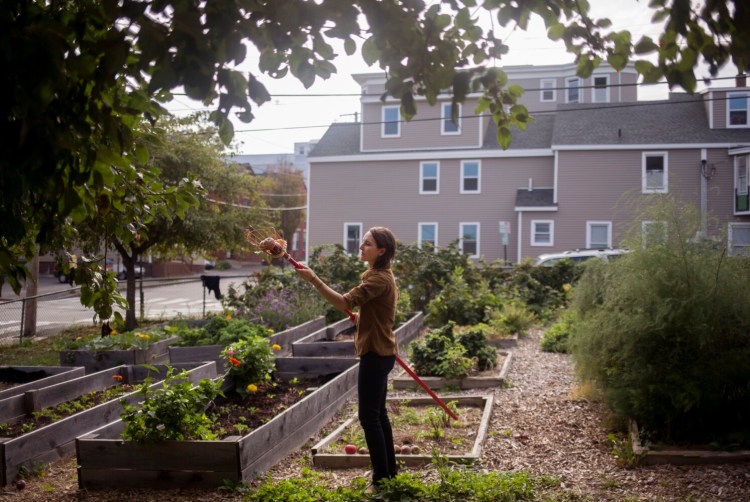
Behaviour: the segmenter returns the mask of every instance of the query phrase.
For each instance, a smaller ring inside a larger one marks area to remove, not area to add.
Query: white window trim
[[[735,172],[734,177],[735,188],[737,191],[737,195],[748,195],[748,181],[750,181],[750,155],[741,155],[735,157],[734,162],[734,168]],[[739,172],[740,169],[739,162],[741,158],[745,158],[745,178],[746,182],[744,186],[740,186],[739,181],[740,181]]]
[[[557,83],[556,79],[540,79],[540,102],[556,102],[557,98],[556,97],[556,91]],[[552,99],[544,99],[544,95],[546,91],[552,91]],[[545,88],[545,84],[551,84],[551,89]]]
[[[597,75],[595,74],[591,76],[592,88],[591,86],[592,98],[592,102],[597,103],[610,103],[610,76],[601,74]],[[604,89],[605,95],[604,101],[600,101],[596,99],[597,91],[598,90],[595,86],[595,78],[604,78],[606,81]]]
[[[668,174],[668,152],[664,151],[653,151],[651,152],[642,152],[642,193],[646,194],[651,193],[668,193],[668,183],[669,179]],[[659,189],[652,189],[647,187],[646,158],[649,157],[656,157],[658,156],[663,157],[664,181],[663,187]]]
[[[530,245],[536,247],[550,247],[554,246],[554,220],[530,220]],[[550,243],[542,242],[536,242],[536,224],[550,224]]]
[[[459,247],[463,254],[463,244],[464,228],[467,226],[476,226],[476,253],[472,255],[468,255],[469,258],[479,258],[480,254],[480,242],[481,228],[479,222],[461,222],[459,225]]]
[[[381,109],[381,138],[397,138],[401,136],[400,106],[396,105],[383,105]],[[395,109],[397,113],[397,119],[396,123],[397,129],[397,134],[386,134],[386,124],[392,123],[386,121],[386,109]]]
[[[460,135],[462,131],[462,121],[461,117],[462,113],[462,107],[461,103],[457,103],[458,109],[458,114],[456,126],[457,126],[457,131],[446,131],[445,129],[446,121],[451,119],[450,118],[451,103],[441,103],[441,135],[451,136],[452,135]],[[445,112],[447,107],[447,113]]]
[[[590,249],[595,247],[591,241],[591,227],[595,225],[599,226],[603,225],[607,226],[607,239],[606,248],[612,248],[612,221],[586,221],[586,247]]]
[[[440,193],[440,161],[420,161],[419,182],[419,194],[435,195]],[[424,164],[434,164],[437,166],[436,179],[436,191],[424,191]]]
[[[746,128],[750,127],[750,93],[746,92],[727,92],[726,97],[726,113],[725,122],[727,128]],[[746,123],[744,124],[730,125],[730,100],[732,96],[740,96],[745,97],[746,103]]]
[[[363,234],[363,226],[361,222],[345,222],[343,225],[343,236],[342,243],[344,248],[344,252],[348,254],[349,253],[347,245],[348,236],[347,231],[349,227],[354,226],[358,227],[359,231],[359,237],[361,241]]]
[[[664,226],[664,235],[665,243],[668,238],[668,233],[667,222],[659,220],[645,220],[641,222],[641,235],[642,247],[645,249],[649,244],[647,241],[647,227],[650,225],[656,225],[658,224]]]
[[[739,227],[742,228],[750,228],[750,223],[746,222],[729,222],[728,225],[728,246],[729,254],[735,256],[735,249],[736,245],[734,243],[734,229]],[[750,247],[750,245],[746,246],[743,245],[742,247]]]
[[[569,77],[565,79],[565,103],[582,103],[583,101],[582,90],[582,86],[581,79],[577,77]],[[570,83],[576,81],[578,92],[578,101],[571,101],[569,98],[569,89],[571,88]]]
[[[422,230],[424,226],[434,226],[435,230],[435,236],[434,251],[437,252],[438,246],[438,240],[439,222],[418,222],[418,248],[422,249],[423,240],[422,239]]]
[[[481,173],[482,169],[481,160],[476,160],[465,160],[461,161],[460,178],[460,194],[481,194]],[[478,167],[477,168],[477,190],[464,190],[465,170],[465,165],[470,163],[476,163]]]

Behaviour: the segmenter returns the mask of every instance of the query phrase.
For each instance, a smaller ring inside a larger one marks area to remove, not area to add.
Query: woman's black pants
[[[372,465],[373,484],[377,485],[384,479],[395,477],[397,470],[394,447],[393,434],[386,407],[387,380],[389,372],[393,369],[395,362],[395,356],[380,356],[372,352],[368,352],[360,358],[358,385],[359,404],[358,413],[360,423],[364,431]]]

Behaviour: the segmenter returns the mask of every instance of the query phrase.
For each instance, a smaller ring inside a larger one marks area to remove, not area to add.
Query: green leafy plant
[[[476,324],[485,320],[485,311],[489,308],[495,308],[499,306],[497,298],[490,290],[487,282],[481,278],[475,284],[470,284],[465,277],[465,269],[457,266],[452,272],[447,282],[440,292],[427,306],[426,322],[432,326],[440,326],[452,321],[460,325],[467,325]]]
[[[133,349],[146,350],[150,345],[167,337],[166,332],[161,328],[152,328],[148,329],[123,332],[118,332],[115,328],[108,336],[101,336],[98,334],[92,334],[84,336],[80,336],[72,339],[68,338],[60,338],[58,346],[61,350],[75,350],[80,349],[96,351],[101,350],[126,350]]]
[[[235,384],[235,390],[241,395],[256,391],[260,384],[269,380],[275,368],[273,349],[265,337],[257,336],[250,336],[229,345],[221,353],[228,363],[228,374],[233,377]]]
[[[410,359],[417,373],[426,376],[441,376],[447,378],[461,378],[469,375],[475,367],[482,371],[495,367],[497,363],[497,349],[486,344],[486,337],[481,329],[467,330],[462,330],[458,336],[454,335],[454,324],[450,322],[440,328],[434,328],[426,332],[422,340],[418,340],[412,343],[410,347],[411,352]]]
[[[185,325],[177,323],[172,327],[165,328],[169,333],[181,337],[175,344],[182,346],[220,345],[225,347],[242,339],[255,336],[268,337],[274,331],[262,325],[240,318],[235,318],[228,314],[210,316],[207,322],[203,327],[189,328]]]
[[[186,369],[174,375],[174,368],[169,368],[161,386],[151,389],[152,379],[148,378],[140,387],[137,392],[143,395],[143,400],[140,404],[132,405],[125,400],[121,401],[123,412],[120,417],[126,426],[121,435],[124,439],[144,443],[149,443],[167,440],[183,440],[196,439],[209,440],[217,438],[211,430],[212,423],[204,411],[207,405],[221,394],[221,381],[204,379],[194,386],[190,381]]]
[[[549,352],[554,352],[567,353],[569,337],[574,329],[576,318],[575,311],[567,310],[561,315],[560,319],[545,331],[542,336],[540,343],[542,350]]]

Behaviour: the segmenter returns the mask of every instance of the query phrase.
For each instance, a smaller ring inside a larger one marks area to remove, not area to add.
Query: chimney
[[[747,75],[744,73],[738,73],[736,76],[736,87],[741,88],[743,88],[747,86],[746,79]]]

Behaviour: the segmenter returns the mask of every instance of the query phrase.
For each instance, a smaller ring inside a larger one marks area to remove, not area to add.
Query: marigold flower
[[[121,375],[112,375],[112,378],[117,381],[120,382],[124,379],[123,378]]]
[[[233,357],[230,357],[229,359],[229,363],[236,367],[240,365],[241,363],[241,361]]]
[[[225,317],[227,321],[232,319],[232,315],[229,313],[227,313]]]
[[[258,391],[258,387],[254,384],[249,384],[247,387],[247,391],[251,393],[255,393]]]
[[[279,351],[281,350],[281,346],[277,344],[273,344],[271,348],[275,351]]]
[[[150,335],[145,333],[138,333],[137,332],[136,337],[146,340],[148,340],[150,339]]]
[[[112,329],[112,332],[111,330],[110,335],[114,335],[118,334],[118,331],[116,329]]]

